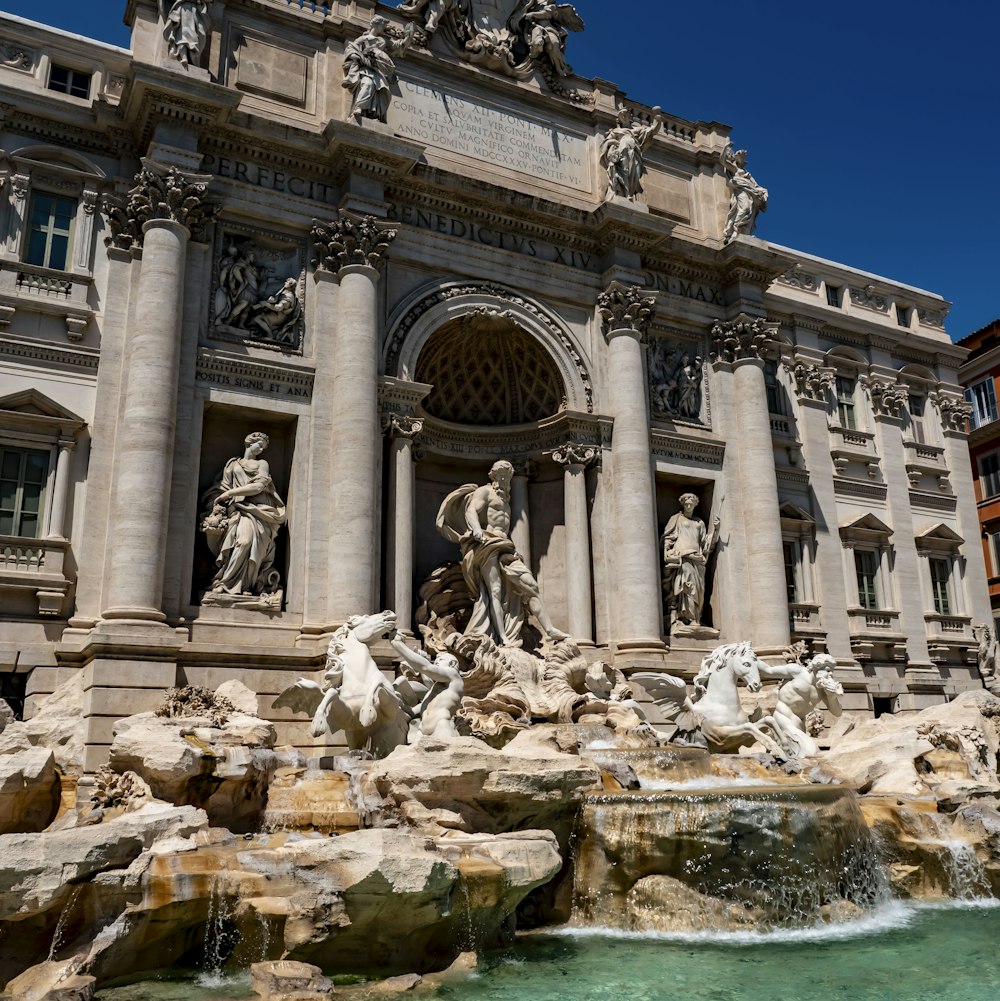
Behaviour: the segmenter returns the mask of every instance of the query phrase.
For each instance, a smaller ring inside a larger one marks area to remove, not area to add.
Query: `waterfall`
[[[802,927],[857,917],[889,897],[886,873],[852,790],[834,786],[777,786],[669,791],[642,790],[589,795],[583,808],[574,889],[574,923],[635,930],[684,931]]]
[[[221,983],[224,963],[233,951],[237,943],[239,935],[234,922],[234,910],[231,901],[226,893],[226,870],[212,876],[212,882],[205,927],[203,962],[204,975],[199,980],[204,986]]]
[[[47,958],[49,962],[54,961],[57,953],[62,944],[62,938],[66,931],[69,919],[83,887],[82,883],[74,886],[67,902],[61,912],[56,925]]]
[[[976,855],[972,846],[961,839],[954,838],[940,842],[943,850],[942,866],[947,879],[951,897],[956,900],[966,902],[992,897],[991,885],[984,866]]]

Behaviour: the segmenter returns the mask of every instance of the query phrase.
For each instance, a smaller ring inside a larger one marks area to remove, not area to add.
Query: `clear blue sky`
[[[588,30],[570,38],[569,59],[577,73],[616,81],[634,100],[661,105],[666,112],[695,120],[715,120],[732,125],[734,142],[749,150],[749,169],[770,190],[770,205],[757,230],[761,237],[937,292],[955,302],[948,327],[956,339],[1000,315],[1000,198],[994,174],[1000,160],[1000,5],[993,0],[872,0],[823,5],[777,0],[716,0],[712,3],[576,0]],[[121,21],[125,0],[1,2],[6,11],[125,46],[128,34]]]

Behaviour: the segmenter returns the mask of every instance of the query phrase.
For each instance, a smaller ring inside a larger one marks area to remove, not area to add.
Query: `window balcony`
[[[31,594],[37,603],[37,614],[44,616],[62,616],[70,584],[64,570],[67,541],[52,539],[32,539],[0,535],[0,606]],[[7,591],[7,598],[2,597]]]
[[[11,261],[1,261],[0,266],[0,329],[9,325],[17,308],[46,313],[62,318],[66,324],[67,337],[71,341],[81,340],[95,312],[89,304],[90,289],[93,283],[92,277]]]

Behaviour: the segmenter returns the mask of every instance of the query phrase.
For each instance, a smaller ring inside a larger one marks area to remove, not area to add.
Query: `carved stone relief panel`
[[[704,374],[703,349],[698,342],[651,337],[648,354],[648,366],[651,414],[654,420],[678,420],[705,425]]]
[[[263,347],[301,354],[304,322],[305,247],[280,236],[227,223],[219,228],[214,258],[210,329],[212,336],[221,339],[255,343]]]

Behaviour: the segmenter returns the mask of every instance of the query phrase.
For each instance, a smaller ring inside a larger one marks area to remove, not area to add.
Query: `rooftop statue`
[[[463,575],[469,589],[475,597],[475,604],[464,635],[488,636],[499,646],[520,647],[529,614],[536,617],[547,636],[556,643],[568,636],[554,627],[541,600],[538,583],[517,551],[510,537],[511,521],[510,490],[514,469],[509,462],[501,460],[492,465],[487,485],[466,484],[447,496],[440,508],[436,522],[438,530],[444,538],[461,546]]]
[[[198,65],[202,51],[207,41],[209,20],[207,0],[159,0],[160,16],[163,22],[163,33],[168,45],[168,50],[171,57],[179,61],[185,68],[192,64]]]
[[[273,567],[277,533],[287,519],[284,502],[276,493],[267,461],[259,458],[269,444],[269,437],[262,432],[253,432],[245,438],[245,453],[228,461],[219,477],[205,495],[206,509],[201,528],[216,559],[216,572],[211,585],[211,593],[203,601],[231,596],[237,600],[222,602],[245,604],[247,598],[252,605],[281,607],[280,575]]]
[[[470,7],[470,0],[405,0],[395,9],[404,16],[422,18],[424,31],[429,35],[433,34],[444,24],[448,24],[457,37],[466,37],[470,31],[469,19]]]
[[[396,77],[396,69],[391,55],[406,53],[413,41],[415,28],[412,22],[408,24],[402,39],[387,38],[388,21],[380,15],[375,15],[371,20],[368,30],[357,39],[346,44],[344,60],[345,78],[342,85],[350,90],[353,98],[350,114],[357,118],[367,117],[385,123],[391,98],[390,86]]]
[[[618,113],[616,126],[609,130],[602,143],[600,153],[600,162],[608,173],[608,194],[634,200],[642,191],[641,179],[646,171],[643,154],[662,127],[663,121],[660,108],[655,106],[652,110],[654,120],[649,126],[638,121],[628,108],[624,108]]]
[[[739,235],[752,235],[755,229],[758,214],[766,210],[768,199],[767,189],[757,183],[746,167],[747,150],[734,150],[730,142],[721,155],[723,165],[728,177],[730,193],[730,206],[724,233],[724,242],[728,244]]]
[[[582,31],[585,25],[572,5],[555,3],[550,0],[520,0],[508,22],[510,30],[521,38],[527,46],[531,60],[536,63],[545,57],[559,76],[567,76],[571,73],[565,57],[566,41],[569,31]]]

